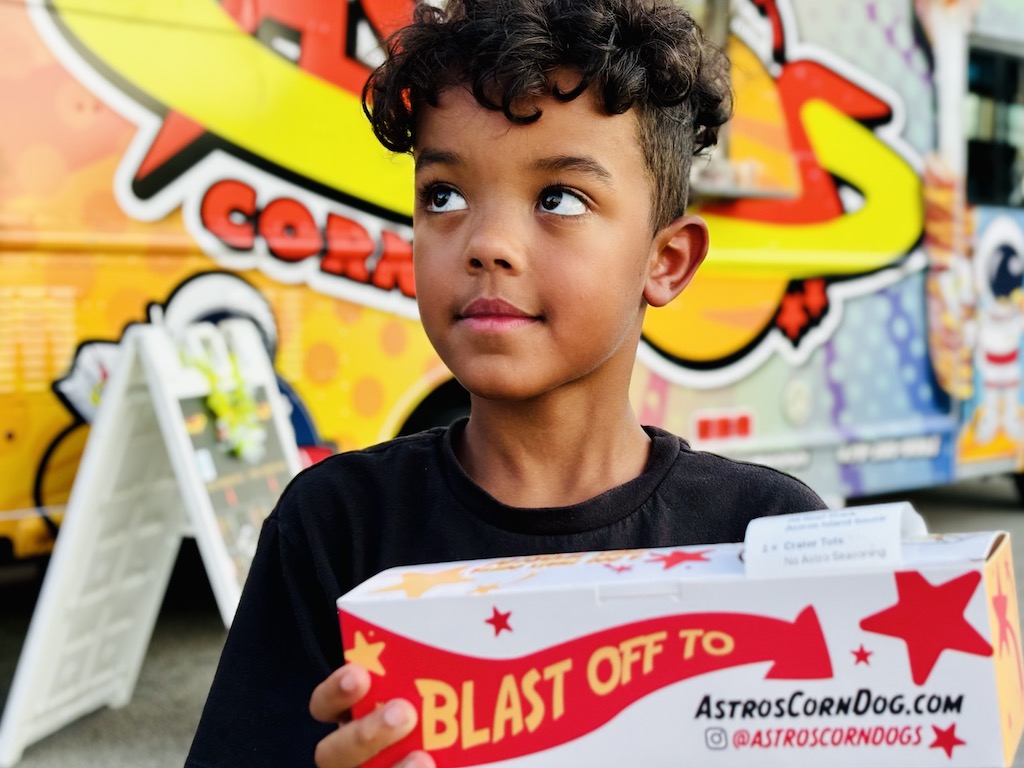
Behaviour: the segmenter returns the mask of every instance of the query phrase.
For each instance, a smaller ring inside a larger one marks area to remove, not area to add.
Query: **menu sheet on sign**
[[[239,586],[245,581],[263,522],[275,505],[282,490],[292,477],[278,434],[273,425],[270,405],[264,388],[260,387],[253,393],[259,421],[267,433],[263,454],[256,463],[233,454],[218,436],[215,416],[207,405],[205,397],[180,398],[179,402],[200,473],[208,493],[215,517],[229,557],[234,565]]]

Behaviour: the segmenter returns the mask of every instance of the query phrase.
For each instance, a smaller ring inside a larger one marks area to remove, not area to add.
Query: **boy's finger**
[[[314,689],[309,702],[309,711],[313,718],[321,722],[341,722],[349,709],[366,695],[370,687],[369,673],[362,667],[357,664],[346,664],[334,672]]]
[[[417,725],[417,712],[410,702],[400,699],[395,699],[366,715],[342,726],[318,743],[315,753],[315,763],[318,768],[354,768],[387,747],[408,735]],[[414,760],[411,765],[431,765]],[[405,760],[398,763],[402,765],[410,761]]]
[[[418,751],[409,754],[398,763],[394,768],[436,768],[436,763],[428,753]]]

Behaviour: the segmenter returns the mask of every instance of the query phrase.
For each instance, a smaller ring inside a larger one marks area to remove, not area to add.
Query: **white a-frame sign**
[[[183,535],[194,533],[225,625],[230,625],[254,551],[259,528],[284,486],[299,471],[299,459],[285,401],[258,331],[248,320],[228,320],[217,326],[206,324],[189,327],[181,339],[173,339],[161,325],[139,325],[127,329],[115,370],[110,374],[91,430],[0,723],[0,767],[18,763],[25,747],[96,708],[125,706],[132,694]]]

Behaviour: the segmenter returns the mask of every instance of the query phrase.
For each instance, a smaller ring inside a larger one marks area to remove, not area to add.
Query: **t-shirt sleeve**
[[[313,720],[308,711],[309,697],[316,685],[341,663],[341,644],[337,621],[329,607],[325,611],[325,594],[308,554],[282,534],[276,512],[264,523],[258,548],[238,606],[185,768],[220,768],[228,766],[311,767],[316,743],[333,728]]]
[[[763,515],[789,514],[823,509],[827,506],[820,496],[801,480],[780,471],[765,467],[762,482],[764,505]]]

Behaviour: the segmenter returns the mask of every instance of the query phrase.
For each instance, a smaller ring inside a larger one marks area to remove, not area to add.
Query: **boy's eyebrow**
[[[592,157],[585,156],[557,155],[538,159],[533,164],[534,169],[551,172],[573,171],[592,176],[601,181],[607,183],[613,180],[612,175],[602,164]]]
[[[568,171],[573,171],[592,176],[601,181],[607,183],[613,180],[612,174],[597,160],[588,156],[557,155],[538,159],[532,163],[532,168],[536,170],[554,173]],[[432,165],[442,165],[453,166],[462,164],[462,158],[457,152],[425,148],[416,153],[414,169],[418,172]]]
[[[459,165],[462,161],[460,156],[455,152],[440,150],[435,150],[427,148],[417,152],[415,156],[415,171],[418,172],[432,165]]]

